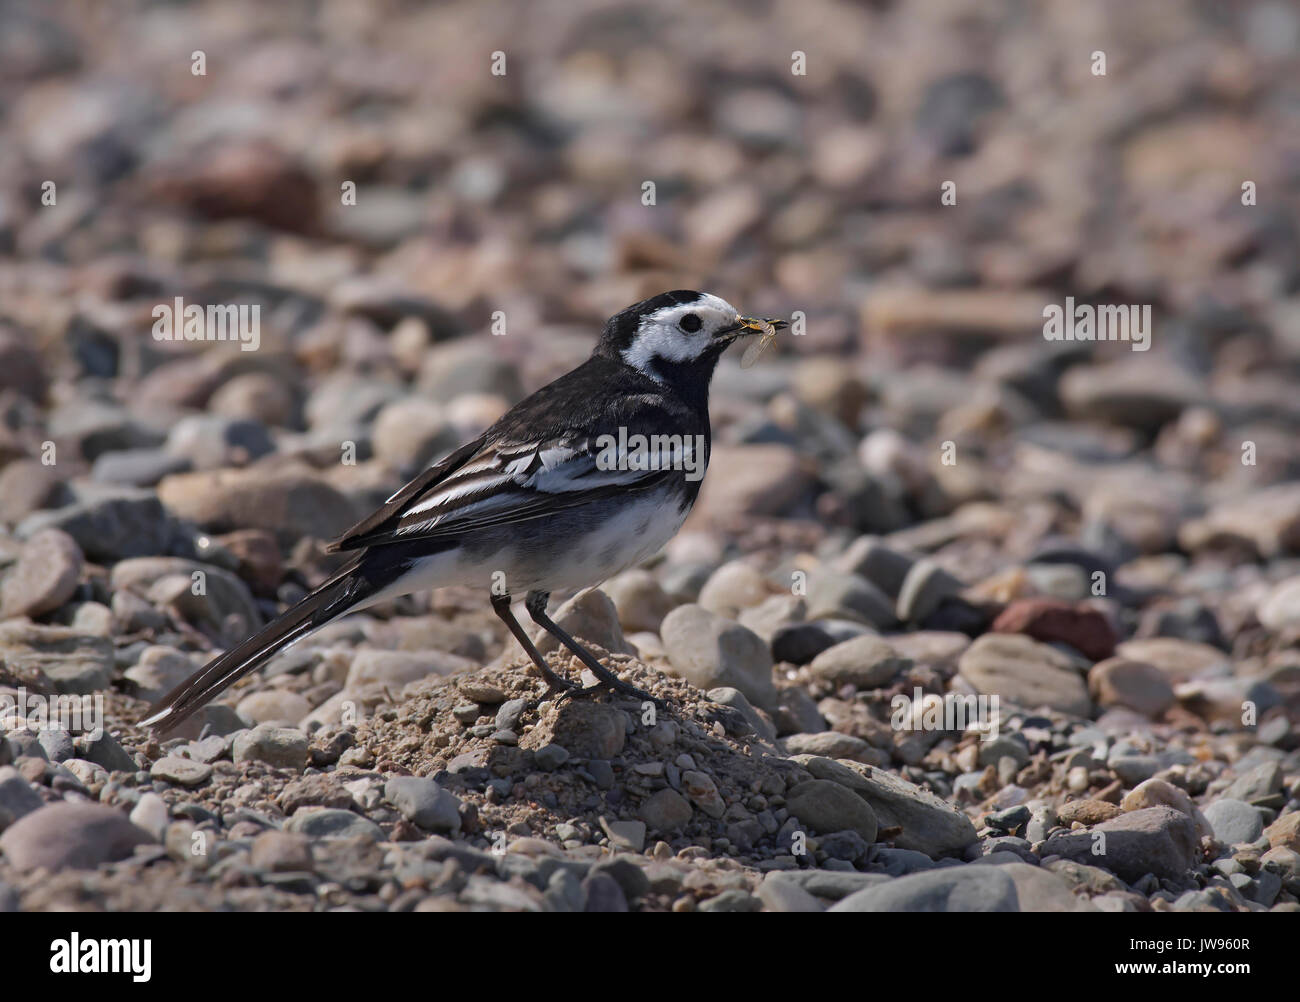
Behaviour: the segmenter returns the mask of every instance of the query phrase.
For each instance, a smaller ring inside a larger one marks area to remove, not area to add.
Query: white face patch
[[[654,367],[655,358],[679,364],[697,359],[708,347],[717,331],[735,324],[739,312],[722,298],[703,293],[696,302],[665,307],[642,318],[631,345],[622,352],[623,361],[652,378],[661,379]],[[695,325],[686,319],[689,315],[699,318],[700,326],[692,332],[688,328]]]

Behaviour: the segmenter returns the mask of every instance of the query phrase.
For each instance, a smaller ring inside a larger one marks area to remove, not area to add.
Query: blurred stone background
[[[360,442],[362,469],[330,471],[346,492],[364,491],[372,448],[391,467],[413,468],[585,354],[600,317],[668,287],[708,288],[753,311],[805,312],[808,336],[781,342],[801,363],[720,376],[723,443],[764,437],[752,407],[790,395],[857,434],[888,427],[925,448],[908,457],[893,434],[869,440],[857,462],[813,456],[833,485],[862,487],[863,474],[931,464],[937,438],[958,442],[961,460],[929,494],[905,489],[854,515],[829,498],[820,514],[864,530],[894,529],[998,489],[1008,472],[1023,498],[1038,474],[1013,457],[1034,448],[1071,461],[1128,460],[1158,437],[1160,468],[1184,473],[1192,491],[1143,485],[1148,504],[1169,492],[1167,534],[1185,508],[1293,475],[1298,262],[1295,211],[1300,144],[1296,9],[1287,3],[970,3],[501,4],[7,3],[0,38],[0,326],[6,408],[4,456],[15,461],[49,438],[66,444],[58,465],[103,463],[98,480],[148,483],[177,468],[233,465]],[[1154,350],[1045,344],[1041,308],[1068,295],[1087,302],[1152,304]],[[261,303],[262,350],[153,341],[150,309],[179,295],[188,303]],[[1237,461],[1244,438],[1259,442],[1258,466]],[[505,313],[508,337],[487,337],[495,310]],[[163,445],[174,458],[112,453]],[[957,205],[940,205],[943,182],[956,182]],[[1242,182],[1257,185],[1258,205],[1241,205]],[[356,205],[341,205],[340,185],[356,183]],[[57,204],[40,204],[44,181],[57,184]],[[791,74],[793,52],[806,54],[806,76]],[[642,182],[656,184],[656,205],[642,205]],[[206,76],[191,73],[193,51],[205,53]],[[490,73],[496,50],[506,53],[505,76]],[[1096,50],[1105,52],[1106,76],[1091,73]],[[8,499],[10,520],[26,515],[23,500]]]

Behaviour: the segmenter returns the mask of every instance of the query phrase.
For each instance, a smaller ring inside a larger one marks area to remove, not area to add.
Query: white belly
[[[366,605],[405,594],[454,585],[481,587],[488,593],[508,593],[519,598],[529,591],[568,591],[593,586],[652,557],[675,535],[689,513],[657,492],[624,502],[606,516],[595,520],[579,509],[562,517],[488,530],[466,540],[460,547],[417,560],[408,572],[370,599]]]
[[[638,504],[625,506],[618,513],[572,542],[572,546],[542,566],[535,568],[527,588],[547,591],[573,590],[595,585],[652,557],[676,534],[689,512],[678,512],[676,505],[664,505],[655,498],[648,498]]]

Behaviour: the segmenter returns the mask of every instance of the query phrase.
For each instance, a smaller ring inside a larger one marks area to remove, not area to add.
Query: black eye
[[[701,318],[696,313],[688,313],[681,318],[679,325],[681,329],[689,333],[693,333],[701,329],[702,323]]]

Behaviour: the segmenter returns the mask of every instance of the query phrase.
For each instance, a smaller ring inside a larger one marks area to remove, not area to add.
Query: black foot
[[[622,680],[611,674],[609,680],[603,679],[595,685],[583,688],[576,688],[563,694],[560,699],[604,693],[612,690],[620,694],[634,699],[640,702],[650,702],[660,709],[665,709],[667,705],[663,701],[645,691]]]
[[[581,686],[577,683],[559,676],[553,672],[549,671],[543,676],[547,686],[547,694],[565,696],[570,695],[577,691],[581,691]]]
[[[560,694],[557,699],[557,702],[562,702],[569,699],[575,699],[587,697],[606,692],[608,691],[607,687],[600,685],[585,687],[576,686]]]
[[[620,693],[643,702],[648,701],[660,708],[667,708],[662,701],[642,690],[623,681],[602,665],[597,658],[550,618],[546,612],[548,593],[534,591],[528,593],[525,606],[533,620],[573,653],[592,674],[600,680],[601,685],[592,689],[611,688]]]

